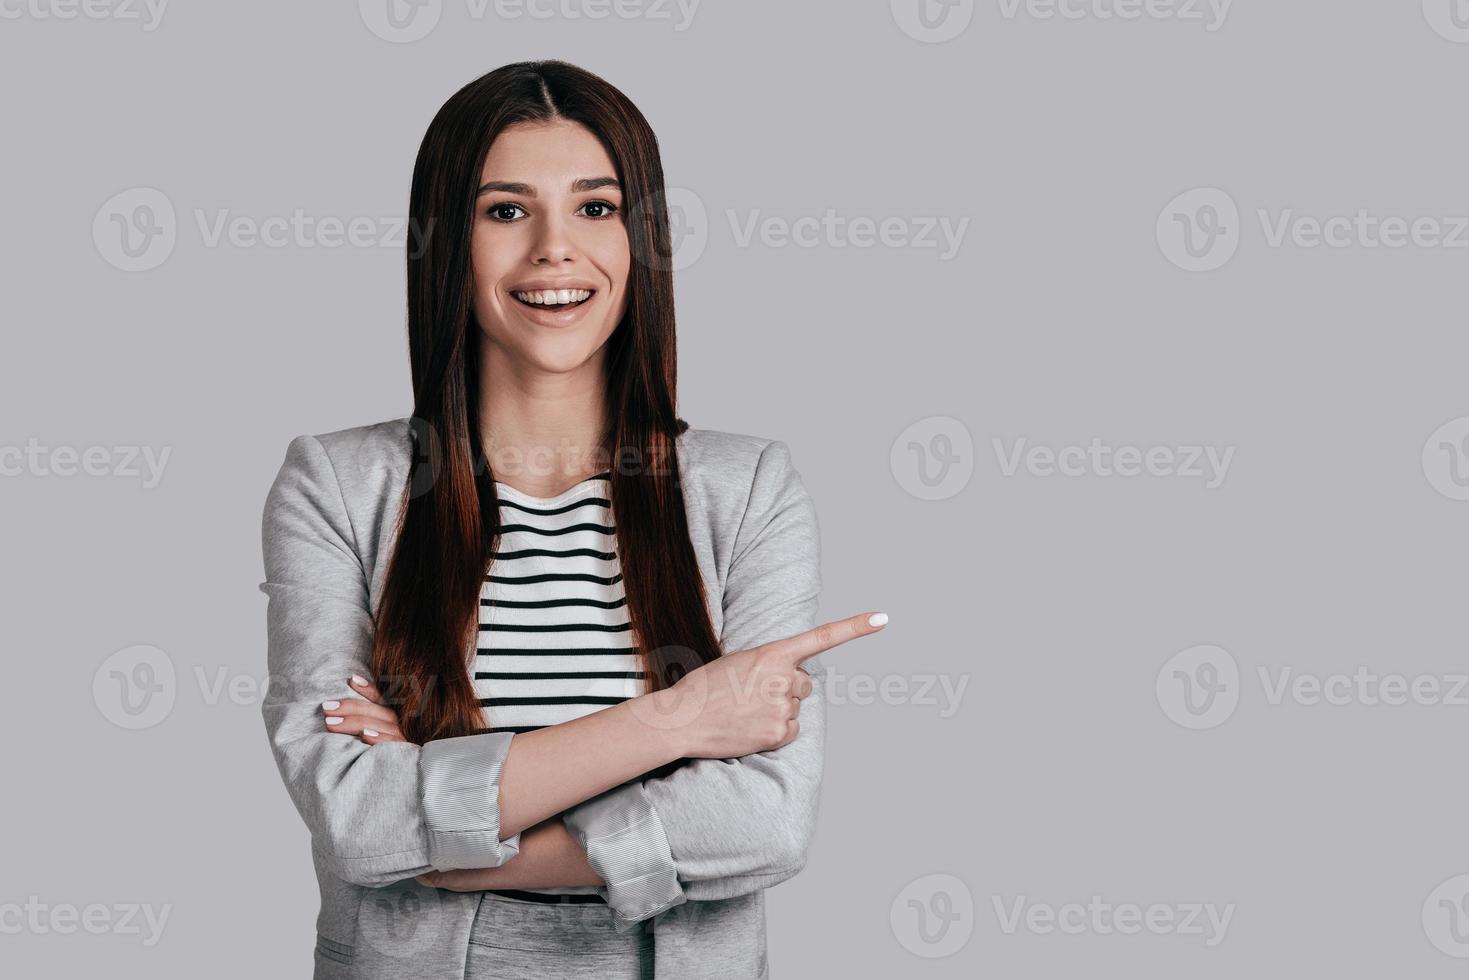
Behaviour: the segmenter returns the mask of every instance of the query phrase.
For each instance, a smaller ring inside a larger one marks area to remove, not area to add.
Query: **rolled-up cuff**
[[[430,840],[429,862],[438,870],[474,869],[500,866],[519,853],[520,833],[500,841],[499,796],[501,767],[514,735],[509,732],[488,732],[474,735],[432,740],[422,747],[419,763],[424,817]]]
[[[618,932],[631,931],[635,923],[686,902],[662,822],[639,780],[620,786],[562,812],[563,823],[587,853],[589,865],[606,881],[605,894]]]

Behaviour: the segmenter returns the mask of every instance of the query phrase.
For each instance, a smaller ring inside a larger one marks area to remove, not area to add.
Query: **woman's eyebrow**
[[[489,181],[478,189],[477,196],[493,191],[515,194],[528,197],[537,197],[536,192],[531,185],[519,182]],[[580,178],[573,181],[570,188],[572,193],[582,193],[605,187],[610,187],[620,190],[620,184],[615,177]]]

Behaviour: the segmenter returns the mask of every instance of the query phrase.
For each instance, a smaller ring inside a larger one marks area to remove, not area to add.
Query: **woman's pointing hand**
[[[685,755],[691,758],[737,758],[750,753],[778,749],[798,736],[800,702],[810,693],[813,681],[800,665],[811,657],[849,641],[881,631],[887,620],[885,613],[866,613],[824,624],[803,633],[725,655],[688,673],[669,689],[649,695],[664,716],[661,727],[684,726],[687,739]]]

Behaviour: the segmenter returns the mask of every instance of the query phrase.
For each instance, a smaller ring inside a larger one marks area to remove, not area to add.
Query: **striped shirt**
[[[523,733],[573,720],[642,694],[646,690],[636,651],[637,640],[627,611],[610,500],[610,471],[604,471],[553,497],[537,497],[496,482],[502,532],[481,592],[478,640],[472,679],[488,731]],[[597,895],[598,886],[567,886],[547,890],[492,890],[513,897]]]

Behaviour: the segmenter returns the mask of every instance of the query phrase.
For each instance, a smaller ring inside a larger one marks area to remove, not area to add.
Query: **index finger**
[[[358,674],[353,674],[349,681],[352,690],[361,695],[367,700],[379,705],[385,705],[385,700],[374,682]]]
[[[885,613],[865,613],[827,623],[795,636],[764,645],[781,657],[793,668],[819,653],[851,640],[880,631],[889,619]]]

